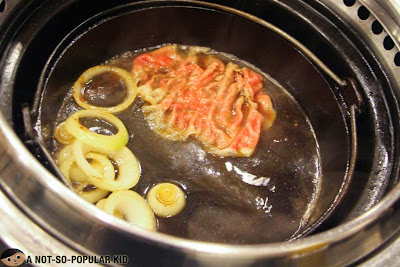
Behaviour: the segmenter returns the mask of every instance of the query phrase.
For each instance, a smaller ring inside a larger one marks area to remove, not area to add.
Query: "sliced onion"
[[[59,165],[67,158],[72,156],[72,144],[68,144],[70,145],[65,146],[58,152],[57,163]]]
[[[72,149],[74,158],[79,168],[88,176],[93,176],[102,177],[102,174],[92,167],[85,157],[87,153],[91,151],[95,151],[94,148],[77,140],[76,139],[72,145]]]
[[[79,191],[78,193],[80,197],[81,197],[90,203],[95,203],[102,199],[104,199],[109,193],[109,191],[97,188],[90,191]]]
[[[67,145],[73,142],[75,138],[75,137],[68,132],[65,127],[65,122],[61,122],[56,128],[55,131],[54,136],[58,142],[59,142],[62,144]]]
[[[140,167],[133,153],[126,147],[120,149],[115,151],[105,151],[88,145],[76,140],[73,144],[73,154],[77,164],[88,177],[89,181],[94,185],[99,188],[111,191],[129,189],[136,185],[140,177]],[[109,158],[115,162],[118,168],[118,174],[117,178],[112,180],[104,179],[100,173],[89,164],[85,157],[89,152],[97,152],[104,153]]]
[[[60,166],[60,170],[63,174],[68,182],[73,186],[75,190],[82,198],[91,203],[95,203],[108,195],[109,191],[98,188],[96,188],[90,191],[83,191],[84,188],[90,184],[87,179],[87,177],[78,177],[81,181],[78,185],[78,187],[73,185],[72,181],[77,182],[77,177],[71,177],[70,172],[75,160],[73,156],[70,156],[62,162]],[[109,163],[113,169],[112,165],[105,156],[100,155],[98,154],[90,153],[87,155],[93,159],[91,166],[100,172],[104,172],[108,178],[108,179],[113,178],[114,175],[110,174],[110,171],[108,170],[109,166],[107,166]],[[108,164],[106,163],[108,161]]]
[[[88,180],[87,176],[78,166],[74,159],[74,161],[70,167],[69,174],[71,180],[81,183],[87,182]]]
[[[115,178],[115,171],[114,167],[109,159],[109,158],[104,155],[95,153],[87,153],[85,157],[86,159],[90,159],[94,160],[90,163],[91,167],[100,172],[103,173],[103,177],[108,180],[114,180]],[[78,166],[78,165],[74,162],[70,168],[69,174],[71,179],[71,180],[82,183],[85,182],[87,183],[89,181],[88,177]],[[100,163],[100,168],[99,166]]]
[[[107,200],[108,199],[104,198],[100,200],[96,203],[96,207],[97,207],[102,210],[104,210],[104,207]]]
[[[59,166],[59,168],[61,172],[64,176],[68,182],[68,183],[72,185],[72,182],[70,178],[70,170],[71,166],[75,161],[74,157],[72,156],[71,156],[63,160]]]
[[[171,217],[176,215],[182,211],[186,203],[186,196],[182,189],[178,186],[174,184],[170,183],[162,183],[158,184],[151,188],[147,194],[147,201],[152,209],[158,216],[163,217]]]
[[[137,88],[136,83],[131,74],[127,71],[123,69],[111,66],[102,65],[93,67],[85,71],[78,79],[74,84],[73,89],[73,96],[78,105],[85,109],[89,109],[113,113],[119,112],[129,107],[133,102],[137,94]],[[101,107],[92,105],[85,101],[82,94],[83,89],[86,83],[93,79],[97,75],[101,74],[108,71],[118,75],[123,81],[127,90],[126,95],[122,103],[115,106],[109,107]]]
[[[65,126],[68,132],[79,140],[92,146],[104,150],[116,150],[126,145],[129,138],[127,130],[124,124],[118,118],[111,114],[92,110],[80,110],[75,113],[68,118],[65,123]],[[86,118],[90,117],[102,119],[110,123],[115,126],[119,131],[114,135],[109,136],[96,133],[91,131],[80,123],[80,118]]]
[[[156,222],[154,214],[152,210],[143,197],[137,193],[133,191],[129,190],[114,191],[107,199],[104,204],[104,211],[108,213],[117,217],[121,217],[126,221],[137,226],[147,230],[156,231]]]

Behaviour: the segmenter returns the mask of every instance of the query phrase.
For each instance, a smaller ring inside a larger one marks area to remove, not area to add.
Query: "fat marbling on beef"
[[[139,93],[146,103],[142,108],[148,121],[156,132],[165,138],[175,140],[184,140],[192,135],[203,143],[208,151],[218,156],[249,156],[254,152],[261,133],[262,125],[266,130],[272,125],[276,116],[270,96],[263,89],[263,76],[246,67],[242,68],[231,62],[225,64],[213,54],[207,54],[206,48],[192,47],[184,51],[176,45],[168,45],[136,57],[133,62],[132,73],[139,83]]]

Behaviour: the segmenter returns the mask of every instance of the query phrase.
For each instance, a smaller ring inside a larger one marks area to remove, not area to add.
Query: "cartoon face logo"
[[[9,249],[5,251],[4,251],[1,256],[1,262],[5,264],[7,266],[19,266],[24,263],[26,257],[24,253],[21,251],[17,249]]]

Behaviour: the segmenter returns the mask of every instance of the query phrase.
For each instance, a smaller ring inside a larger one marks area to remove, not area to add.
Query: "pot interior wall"
[[[284,39],[271,31],[256,23],[236,15],[209,9],[189,7],[159,7],[137,10],[109,19],[113,14],[104,15],[87,21],[68,36],[57,49],[45,70],[44,76],[48,77],[42,98],[40,122],[43,128],[53,129],[57,113],[72,84],[87,68],[97,65],[114,56],[124,52],[169,43],[203,46],[234,55],[252,64],[279,82],[298,102],[313,126],[319,145],[322,167],[321,195],[307,225],[303,226],[303,229],[315,227],[320,221],[337,203],[343,184],[348,182],[346,175],[349,157],[349,147],[346,122],[342,113],[341,106],[332,90],[335,86],[325,80],[324,76],[294,47]],[[97,26],[92,28],[93,23]]]

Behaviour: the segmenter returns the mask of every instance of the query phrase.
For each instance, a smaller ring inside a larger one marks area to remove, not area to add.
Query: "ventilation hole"
[[[345,0],[343,1],[345,5],[350,7],[354,5],[355,4],[355,0]]]
[[[366,8],[363,6],[361,6],[358,10],[358,16],[361,20],[365,20],[369,18],[368,17],[370,16],[370,11]]]
[[[392,39],[388,36],[387,35],[384,39],[383,43],[384,47],[386,50],[390,50],[394,47],[394,43]]]
[[[5,0],[0,0],[0,13],[4,12],[5,10],[6,4]]]
[[[394,62],[397,67],[400,67],[400,52],[397,52],[394,58]]]
[[[371,28],[373,33],[377,35],[383,32],[383,28],[381,24],[376,20],[372,23],[372,24]]]

